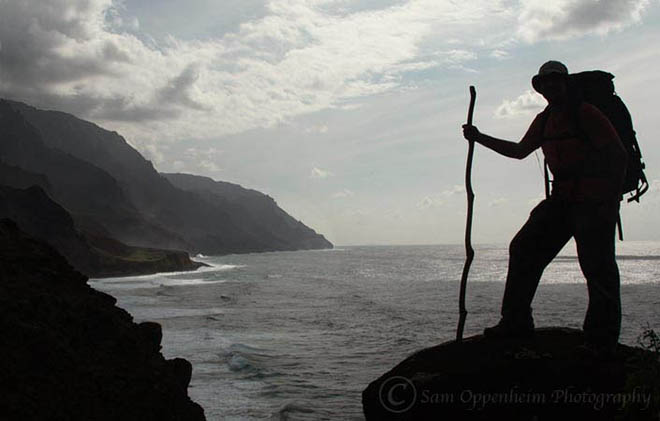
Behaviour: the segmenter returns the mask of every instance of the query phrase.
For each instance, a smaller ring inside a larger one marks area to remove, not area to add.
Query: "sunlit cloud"
[[[316,179],[324,179],[330,177],[334,175],[333,173],[327,170],[322,169],[315,167],[311,169],[310,176],[310,177]]]
[[[336,199],[340,199],[347,198],[355,196],[355,193],[352,191],[348,189],[344,189],[340,191],[333,194],[332,197]]]
[[[504,100],[500,106],[495,111],[495,116],[499,118],[507,118],[516,117],[522,115],[528,115],[542,111],[547,104],[546,100],[541,95],[529,90],[528,90],[513,100]]]
[[[448,202],[455,199],[455,196],[465,194],[466,190],[464,186],[456,185],[451,188],[436,194],[427,195],[422,198],[416,205],[417,209],[421,210],[425,210],[431,208],[435,208],[444,206]]]
[[[508,201],[508,199],[504,197],[500,197],[502,198],[497,198],[492,200],[488,203],[488,207],[492,208],[501,206],[507,203]]]

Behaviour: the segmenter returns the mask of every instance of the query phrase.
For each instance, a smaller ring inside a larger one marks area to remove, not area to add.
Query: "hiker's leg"
[[[509,265],[501,313],[504,321],[511,321],[516,324],[533,325],[533,320],[531,314],[531,304],[544,269],[559,252],[572,236],[570,221],[566,212],[566,205],[553,199],[547,199],[542,202],[531,212],[528,220],[512,240],[509,249]]]
[[[577,206],[574,213],[576,231],[575,236],[579,261],[582,271],[586,278],[589,296],[589,303],[583,327],[586,342],[608,346],[616,345],[620,334],[621,316],[620,283],[618,267],[615,258],[615,230],[619,207],[618,201],[606,204]]]

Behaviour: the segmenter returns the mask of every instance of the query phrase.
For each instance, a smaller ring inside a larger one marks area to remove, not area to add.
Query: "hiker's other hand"
[[[477,142],[481,134],[476,126],[466,124],[462,126],[463,128],[463,133],[466,140]]]

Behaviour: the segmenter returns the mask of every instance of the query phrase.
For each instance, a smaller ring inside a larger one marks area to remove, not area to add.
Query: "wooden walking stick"
[[[461,280],[459,298],[459,320],[457,330],[456,342],[461,342],[463,337],[463,333],[467,312],[465,302],[466,288],[469,270],[474,257],[474,251],[471,244],[471,236],[474,195],[471,182],[471,173],[475,142],[470,140],[467,159],[465,182],[467,194],[467,218],[465,234],[465,238],[466,260],[463,269]],[[476,91],[474,86],[469,86],[470,96],[470,101],[467,122],[468,125],[472,125],[473,115],[476,98]]]

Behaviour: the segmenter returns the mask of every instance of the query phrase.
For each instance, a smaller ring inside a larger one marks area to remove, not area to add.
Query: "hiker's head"
[[[532,84],[535,90],[541,94],[550,102],[552,102],[566,98],[568,91],[568,86],[569,74],[566,66],[560,62],[556,61],[548,61],[541,66],[537,74],[532,79]]]

